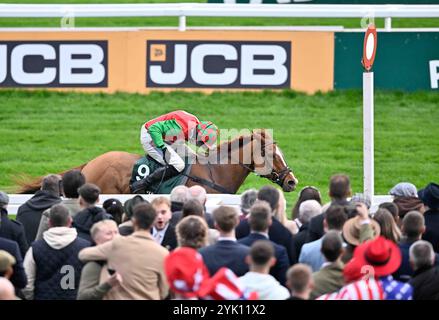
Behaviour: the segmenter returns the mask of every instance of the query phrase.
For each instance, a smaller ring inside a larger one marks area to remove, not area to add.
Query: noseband
[[[253,164],[253,168],[241,163],[238,163],[244,168],[262,178],[265,178],[277,184],[282,187],[286,178],[288,174],[292,172],[292,170],[287,166],[283,167],[278,173],[273,167],[270,173],[266,175],[262,175],[258,174],[255,170],[254,166]],[[270,145],[276,145],[276,142],[273,142],[273,143],[265,145],[262,149],[261,155],[265,158],[265,147],[269,146]]]

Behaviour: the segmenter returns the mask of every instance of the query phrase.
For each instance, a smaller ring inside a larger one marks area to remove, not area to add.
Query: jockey
[[[183,160],[170,145],[177,142],[190,141],[195,142],[198,147],[204,146],[212,150],[216,144],[218,129],[211,121],[201,121],[195,116],[182,110],[178,110],[163,115],[149,121],[142,125],[141,129],[140,140],[146,154],[164,166],[158,169],[144,179],[135,182],[130,186],[132,193],[144,192],[154,183],[174,177],[184,170],[186,164]]]

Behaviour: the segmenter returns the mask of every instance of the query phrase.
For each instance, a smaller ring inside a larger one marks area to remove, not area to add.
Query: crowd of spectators
[[[419,190],[412,183],[398,183],[389,192],[394,201],[380,204],[376,212],[370,210],[371,201],[361,194],[353,194],[348,176],[341,174],[334,175],[329,179],[328,203],[323,203],[321,191],[311,186],[302,188],[290,216],[286,211],[286,202],[283,193],[273,186],[247,190],[241,196],[241,210],[221,205],[212,212],[206,210],[207,191],[201,186],[176,186],[168,197],[158,196],[149,202],[137,194],[122,204],[118,199],[109,199],[100,204],[100,188],[87,182],[80,171],[73,170],[62,175],[48,175],[42,181],[41,190],[20,207],[14,221],[8,215],[9,196],[0,190],[0,299],[44,300],[49,299],[96,300],[145,299],[151,300],[178,299],[343,300],[439,300],[439,184],[431,183]]]

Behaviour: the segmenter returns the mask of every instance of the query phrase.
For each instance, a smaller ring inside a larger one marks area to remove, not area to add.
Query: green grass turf
[[[42,91],[11,91],[0,91],[1,108],[0,113],[0,188],[14,193],[13,178],[22,173],[35,176],[62,171],[81,164],[107,151],[118,150],[141,153],[142,149],[139,142],[139,129],[142,123],[151,118],[180,107],[204,119],[212,120],[221,128],[273,128],[275,137],[289,164],[300,181],[299,189],[307,185],[314,185],[320,189],[327,201],[328,178],[334,173],[343,172],[351,176],[354,193],[362,191],[362,97],[360,91],[341,91],[311,96],[290,91],[278,92],[215,93],[210,95],[179,92],[143,95],[118,93],[113,95],[101,94],[62,93]],[[376,194],[386,194],[393,185],[401,181],[409,181],[421,187],[432,181],[438,181],[439,165],[439,127],[437,123],[439,116],[439,97],[437,93],[424,92],[406,93],[377,91],[375,97],[375,174]],[[271,182],[251,175],[239,191],[252,187],[258,187]],[[296,200],[298,191],[286,195],[289,206]]]
[[[187,24],[189,27],[198,26],[305,26],[309,25],[328,26],[343,26],[346,28],[361,28],[361,19],[357,18],[329,18],[325,19],[319,18],[239,18],[235,17],[231,18],[221,17],[217,18],[209,17],[187,17]],[[145,27],[178,26],[178,17],[125,17],[121,18],[75,18],[75,27],[135,27],[140,26]],[[15,3],[19,4],[32,3],[63,3],[68,4],[101,3],[176,3],[192,2],[204,3],[208,1],[204,0],[139,0],[62,0],[58,1],[48,0],[10,0],[5,3]],[[60,18],[2,18],[0,21],[0,27],[60,27]],[[439,27],[439,19],[431,18],[420,19],[418,18],[408,19],[394,18],[392,24],[394,28],[409,27],[414,28]],[[376,19],[375,24],[380,28],[384,27],[384,19]]]

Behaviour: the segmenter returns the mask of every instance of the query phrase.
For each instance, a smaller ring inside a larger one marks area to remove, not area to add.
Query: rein
[[[212,181],[196,176],[192,176],[188,174],[184,173],[181,174],[183,175],[195,182],[200,184],[208,186],[210,188],[225,194],[234,194],[234,193],[220,185],[219,185]]]

